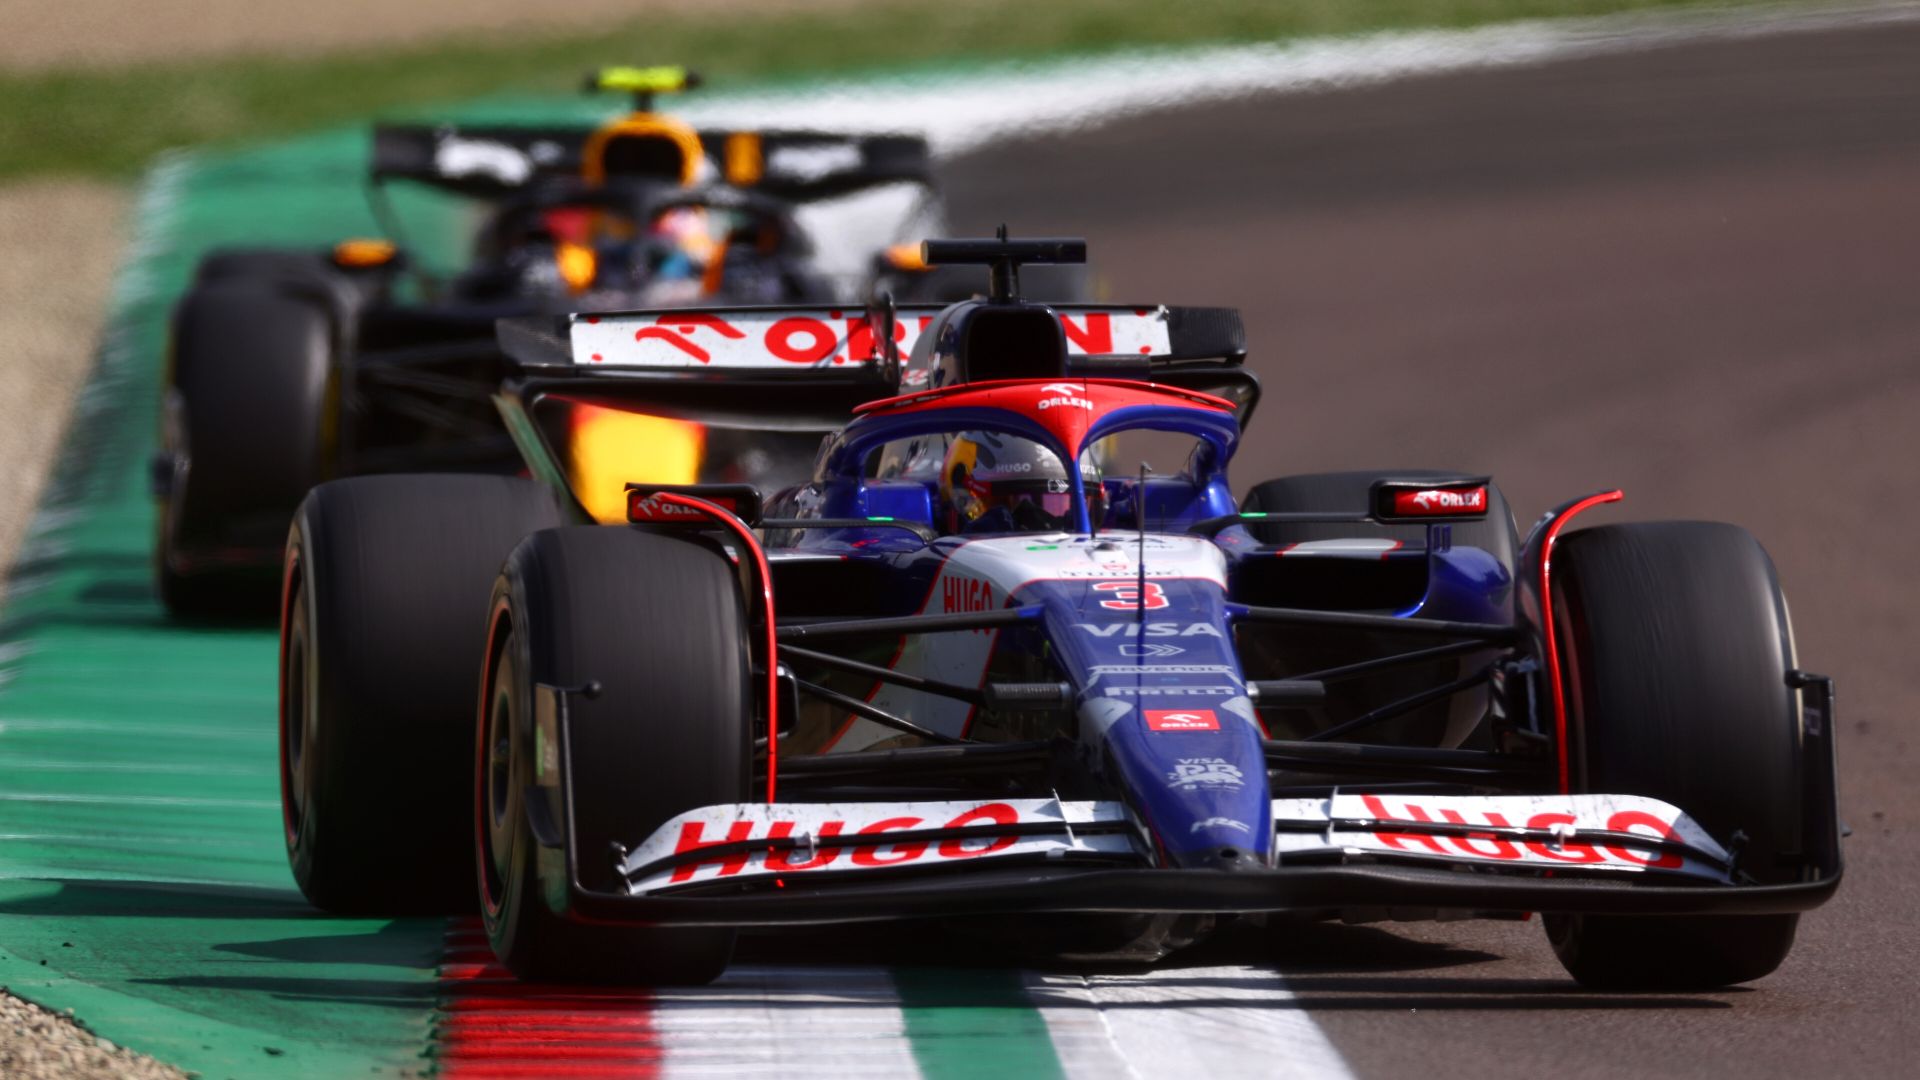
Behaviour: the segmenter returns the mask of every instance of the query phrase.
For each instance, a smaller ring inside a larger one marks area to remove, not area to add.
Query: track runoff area
[[[222,244],[322,244],[374,229],[359,194],[365,135],[344,130],[229,155],[175,158],[148,175],[96,372],[80,403],[65,453],[14,574],[0,626],[0,984],[51,1008],[69,1009],[100,1035],[205,1076],[766,1074],[923,1076],[1249,1074],[1342,1077],[1351,1069],[1264,955],[1261,941],[1231,938],[1153,969],[1026,971],[964,964],[964,954],[904,935],[869,930],[748,944],[722,981],[700,990],[623,993],[514,984],[494,965],[476,926],[461,920],[338,920],[309,909],[291,884],[280,838],[274,733],[276,642],[271,630],[186,628],[168,623],[150,593],[146,463],[158,410],[162,332],[168,309],[202,250]],[[1765,36],[1809,28],[1807,16],[1777,15],[1738,22],[1699,19],[1545,25],[1163,55],[1144,79],[1141,57],[900,78],[882,95],[839,84],[688,105],[701,118],[910,127],[927,117],[936,147],[951,157],[1018,135],[1054,134],[1167,106],[1608,53],[1692,39]],[[425,199],[404,203],[414,251],[431,263],[457,259],[458,220]],[[498,103],[465,112],[474,119],[555,115],[577,105]],[[1847,19],[1903,21],[1910,9],[1874,9]]]

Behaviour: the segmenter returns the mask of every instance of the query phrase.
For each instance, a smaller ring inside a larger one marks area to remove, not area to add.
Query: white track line
[[[1121,1075],[1142,1078],[1187,1077],[1197,1080],[1253,1075],[1284,1080],[1351,1080],[1352,1075],[1339,1053],[1275,972],[1255,967],[1228,966],[1200,968],[1170,968],[1143,974],[1070,975],[1027,973],[1025,987],[1046,1022],[1068,1080],[1107,1080]]]
[[[836,81],[737,94],[715,92],[678,104],[675,111],[700,122],[870,130],[907,130],[925,133],[937,156],[954,156],[1005,139],[1079,131],[1134,114],[1267,94],[1329,90],[1451,72],[1527,65],[1709,40],[1747,38],[1920,20],[1920,5],[1910,2],[1660,13],[1508,23],[1463,30],[1400,31],[1244,45],[1143,49],[1085,58],[990,64],[939,72]]]
[[[937,157],[952,157],[1011,139],[1064,136],[1144,113],[1274,94],[1320,92],[1439,74],[1539,64],[1710,40],[1728,40],[1920,20],[1920,3],[1896,2],[1655,13],[1508,23],[1463,30],[1400,31],[1244,45],[1141,49],[1090,57],[977,65],[941,71],[811,82],[768,89],[701,94],[674,109],[694,122],[724,125],[916,132],[926,135]],[[818,242],[817,262],[829,274],[851,279],[865,271],[873,249],[940,228],[938,223],[909,228],[913,236],[893,235],[912,206],[910,193],[885,188],[865,195],[802,207],[796,216]]]
[[[918,1075],[893,979],[883,967],[735,965],[718,981],[708,987],[658,992],[652,1016],[654,1034],[666,1050],[662,1069],[668,1077],[780,1077],[883,1078],[910,1077]]]

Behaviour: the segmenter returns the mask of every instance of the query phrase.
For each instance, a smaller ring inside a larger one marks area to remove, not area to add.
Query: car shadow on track
[[[1454,967],[1499,959],[1489,952],[1403,938],[1381,929],[1304,921],[1273,930],[1244,924],[1231,926],[1155,962],[1095,959],[1062,961],[1008,943],[1015,925],[984,922],[957,926],[919,922],[874,925],[853,930],[743,935],[736,959],[744,962],[818,964],[827,963],[1000,967],[1018,963],[1036,970],[1118,975],[1253,964],[1282,971],[1335,970],[1350,972],[1410,971]]]
[[[444,919],[361,920],[342,921],[354,926],[363,924],[369,928],[364,932],[318,936],[298,936],[214,945],[215,951],[247,957],[295,963],[336,963],[421,968],[431,968],[439,963]]]
[[[1101,998],[1099,1009],[1205,1008],[1211,1007],[1328,1011],[1727,1009],[1726,990],[1713,995],[1603,993],[1585,989],[1568,978],[1518,977],[1505,973],[1507,957],[1477,948],[1416,939],[1383,928],[1285,919],[1267,927],[1236,925],[1154,963],[1051,960],[1015,954],[974,933],[959,936],[925,924],[863,929],[855,933],[745,937],[737,958],[740,962],[778,965],[883,964],[899,969],[973,971],[1021,967],[1048,988],[1073,985],[1126,987],[1123,999]],[[1096,1007],[1071,995],[1037,989],[1046,1007]],[[964,1007],[967,984],[949,984],[941,1005]],[[979,991],[981,1008],[1004,1003],[1004,991],[992,986]]]
[[[15,898],[0,899],[0,915],[30,915],[64,919],[98,917],[217,919],[325,919],[293,889],[239,884],[133,880],[45,879],[41,882],[54,888]]]
[[[251,589],[236,589],[233,600],[190,617],[171,614],[159,604],[151,556],[144,553],[77,549],[41,555],[18,562],[6,572],[4,589],[0,589],[0,641],[18,639],[48,627],[129,628],[193,633],[273,630],[279,616],[275,570],[260,571]],[[52,586],[65,590],[55,604],[35,603],[34,595]]]
[[[430,980],[419,981],[357,978],[306,978],[295,976],[185,976],[131,979],[130,983],[179,990],[210,991],[225,994],[266,996],[281,1001],[417,1010],[431,1007],[437,996],[436,984]]]
[[[432,1003],[445,923],[444,919],[342,919],[315,910],[293,889],[234,884],[129,881],[65,880],[11,883],[16,896],[0,891],[0,925],[9,951],[31,962],[42,960],[82,981],[118,987],[139,997],[204,999],[207,994],[264,995],[286,1001],[419,1009]]]

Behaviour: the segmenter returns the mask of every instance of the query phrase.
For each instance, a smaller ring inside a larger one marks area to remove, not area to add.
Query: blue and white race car
[[[282,649],[282,756],[289,855],[307,896],[330,910],[396,912],[471,906],[474,881],[494,950],[521,976],[648,983],[709,980],[725,968],[737,929],[935,917],[1003,931],[1062,953],[1154,958],[1228,920],[1288,912],[1356,918],[1539,912],[1568,971],[1588,985],[1707,987],[1759,978],[1788,954],[1799,913],[1829,898],[1840,880],[1830,681],[1799,669],[1784,600],[1765,551],[1741,528],[1698,521],[1565,527],[1618,491],[1568,501],[1521,537],[1490,478],[1429,470],[1283,476],[1234,499],[1226,473],[1258,395],[1237,313],[1221,309],[1041,304],[1019,297],[1019,266],[1083,258],[1078,240],[928,242],[929,264],[990,264],[991,294],[942,309],[798,307],[624,312],[503,322],[500,340],[517,367],[497,398],[532,478],[389,475],[323,484],[303,503],[286,550]],[[581,437],[582,413],[638,433],[611,467],[581,461],[610,444]],[[1186,455],[1174,473],[1128,467],[1142,448]]]

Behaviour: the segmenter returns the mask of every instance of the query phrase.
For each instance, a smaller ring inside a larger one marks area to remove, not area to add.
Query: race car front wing
[[[827,924],[907,918],[1045,912],[1208,913],[1397,908],[1493,913],[1548,912],[1642,915],[1754,915],[1807,911],[1832,897],[1842,874],[1834,783],[1831,680],[1803,675],[1807,788],[1804,872],[1797,881],[1756,885],[1740,871],[1740,860],[1677,807],[1641,795],[1409,795],[1340,790],[1320,798],[1276,798],[1269,823],[1238,823],[1272,830],[1272,862],[1245,859],[1237,871],[1175,869],[1153,864],[1152,827],[1119,802],[1037,798],[965,801],[733,804],[700,808],[673,818],[637,847],[615,853],[619,890],[588,889],[579,875],[569,820],[533,822],[542,845],[566,849],[568,916],[582,921],[727,926]],[[572,817],[565,767],[558,770],[563,816]],[[552,710],[562,749],[567,743],[564,703]]]

